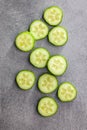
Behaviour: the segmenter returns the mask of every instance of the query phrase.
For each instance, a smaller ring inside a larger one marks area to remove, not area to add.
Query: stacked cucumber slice
[[[63,13],[62,9],[57,6],[52,6],[44,10],[43,17],[44,21],[40,20],[35,20],[31,23],[29,27],[29,31],[25,31],[18,34],[15,40],[15,44],[18,49],[24,52],[28,52],[31,51],[29,57],[29,62],[34,66],[32,67],[41,68],[39,69],[43,68],[47,67],[47,68],[49,72],[46,72],[39,77],[37,86],[40,92],[44,94],[48,94],[52,93],[57,90],[57,96],[60,101],[64,102],[68,102],[72,101],[76,98],[77,94],[77,90],[75,86],[69,82],[64,82],[59,85],[59,80],[58,82],[57,76],[61,76],[62,75],[66,72],[68,65],[67,59],[62,55],[58,54],[52,55],[51,54],[46,48],[41,47],[35,48],[35,43],[38,40],[40,40],[46,37],[48,37],[48,42],[57,47],[58,46],[62,46],[66,44],[68,40],[68,33],[65,27],[59,25],[62,21],[63,17]],[[59,106],[55,99],[51,97],[47,96],[45,96],[40,99],[37,105],[37,109],[39,114],[45,117],[48,117],[53,115],[56,113],[57,113]],[[34,85],[35,83],[36,77],[33,71],[29,70],[22,70],[18,72],[16,76],[16,82],[20,89],[21,88],[23,90],[27,90],[31,89]],[[49,31],[49,26],[51,26],[51,28]],[[31,49],[33,49],[34,47],[34,50]],[[53,29],[52,27],[53,25]]]

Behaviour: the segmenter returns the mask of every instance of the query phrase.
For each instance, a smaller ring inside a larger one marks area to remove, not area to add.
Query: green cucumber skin
[[[38,89],[41,93],[46,94],[50,94],[54,92],[58,89],[58,83],[57,85],[57,86],[54,90],[49,93],[46,93],[45,91],[45,93],[39,89],[39,82],[38,83]],[[40,75],[39,77],[40,79],[40,76],[42,76],[44,74],[49,74],[55,77],[57,81],[58,82],[58,81],[57,77],[52,74],[48,73],[44,73]],[[39,81],[39,79],[37,80]]]
[[[15,81],[19,89],[26,91],[32,89],[33,85],[34,86],[36,79],[36,77],[33,71],[27,70],[23,69],[25,70],[20,70],[16,75]],[[21,72],[25,71],[24,72],[30,71],[29,72],[33,73],[35,80],[31,88],[27,89],[24,89],[20,88],[17,82],[17,75]]]
[[[61,27],[66,30],[67,35],[67,39],[66,42],[62,45],[55,45],[52,43],[51,42],[49,36],[49,35],[53,28],[51,28],[48,34],[48,38],[47,36],[48,42],[49,42],[54,46],[58,47],[62,47],[63,46],[67,43],[69,39],[68,34],[68,32],[66,28],[62,26],[59,26],[60,27]],[[54,26],[57,27],[58,27],[58,26]]]
[[[74,88],[76,90],[76,94],[74,98],[72,100],[68,101],[63,101],[59,98],[58,94],[59,95],[57,90],[57,97],[61,102],[66,103],[73,102],[77,97],[78,92],[75,86],[70,82],[66,81],[66,82],[61,83],[58,88],[59,91],[59,88],[62,84],[67,83],[71,84]]]
[[[51,6],[47,8],[46,8],[43,13],[42,17],[47,24],[54,27],[60,24],[62,21],[64,14],[64,13],[60,7],[58,6]],[[62,12],[62,16],[61,20],[58,24],[54,25],[48,23],[46,19],[44,17],[45,12],[48,8],[49,9],[54,7],[59,8]]]
[[[42,97],[38,100],[38,101],[36,109],[38,113],[41,117],[48,118],[55,115],[58,111],[59,107],[59,106],[56,100],[50,96],[44,96]],[[51,116],[44,116],[40,114],[38,109],[39,103],[40,100],[46,97],[51,98],[54,102],[55,100],[56,106],[57,104],[57,109],[55,113],[50,115]]]
[[[48,52],[49,56],[50,59],[50,53],[46,48],[42,47],[38,47],[34,49],[33,49],[31,53],[37,49],[41,49],[39,48],[43,49],[42,48],[46,50]],[[38,68],[39,69],[43,69],[45,67],[40,67],[34,66],[31,62],[32,59],[30,58],[31,54],[29,56],[29,61],[32,66]],[[46,68],[47,63],[45,66]],[[49,59],[48,58],[48,60],[49,60]]]
[[[68,67],[68,62],[64,56],[62,55],[56,54],[58,55],[52,55],[49,59],[47,63],[47,68],[50,73],[55,76],[62,76],[66,71]],[[53,57],[55,56],[59,56],[63,57],[66,61],[66,67],[65,71],[61,74],[59,75],[55,75],[52,73],[51,72],[49,69],[48,64],[49,60]]]
[[[23,53],[31,51],[34,47],[35,43],[35,40],[32,34],[28,31],[24,31],[26,32],[20,32],[16,37],[15,40],[15,47],[22,52],[25,52]],[[33,48],[30,50],[25,51],[25,50],[20,49],[16,44],[16,38],[21,34],[26,33],[27,32],[30,33],[31,37],[32,36],[34,42],[33,43]]]
[[[45,38],[47,38],[45,37],[48,35],[49,31],[49,29],[45,22],[41,20],[36,20],[32,21],[30,25],[28,30],[31,32],[30,29],[30,27],[33,23],[37,21],[37,22],[40,21],[44,23],[44,26],[45,24],[48,29],[48,32],[46,36],[43,37],[43,38],[37,40],[34,38],[36,41],[41,40]],[[32,34],[33,33],[31,33],[31,34]],[[34,36],[33,35],[33,37],[34,37]]]

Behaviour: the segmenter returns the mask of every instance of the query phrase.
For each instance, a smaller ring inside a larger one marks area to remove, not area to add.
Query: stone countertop
[[[0,0],[0,130],[87,130],[87,0],[58,0]],[[52,5],[57,5],[63,9],[64,15],[61,25],[67,28],[69,35],[69,39],[67,43],[64,47],[54,47],[48,42],[46,38],[42,40],[36,42],[35,47],[45,47],[53,54],[60,54],[64,55],[67,59],[69,64],[68,68],[66,72],[62,77],[58,77],[60,83],[64,81],[69,81],[73,83],[77,87],[78,91],[78,95],[76,100],[70,103],[62,103],[58,100],[56,96],[56,92],[49,95],[55,98],[59,105],[59,110],[57,114],[49,118],[44,118],[39,115],[36,110],[37,101],[45,95],[40,93],[37,88],[37,84],[30,90],[26,91],[20,90],[17,86],[15,82],[15,76],[17,72],[23,69],[29,69],[34,71],[36,75],[37,79],[40,74],[48,71],[45,69],[38,69],[33,67],[28,61],[29,53],[24,53],[18,50],[14,45],[14,41],[17,34],[28,29],[29,25],[33,20],[42,18],[42,14],[45,8],[46,8]]]

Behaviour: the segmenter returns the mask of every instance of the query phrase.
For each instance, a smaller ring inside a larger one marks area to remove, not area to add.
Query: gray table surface
[[[87,130],[87,0],[0,0],[0,130]],[[64,15],[63,22],[60,24],[64,26],[68,29],[69,36],[69,40],[67,44],[63,47],[54,47],[49,43],[48,43],[46,39],[36,42],[36,47],[45,47],[53,54],[61,54],[65,56],[68,60],[69,66],[66,73],[62,77],[58,77],[60,83],[63,81],[69,81],[73,83],[77,87],[78,91],[78,96],[76,100],[70,103],[61,103],[55,95],[57,93],[50,94],[50,96],[54,97],[59,104],[59,110],[57,114],[52,117],[48,118],[44,118],[38,115],[36,111],[36,107],[38,99],[44,95],[39,92],[36,85],[29,91],[23,91],[18,88],[15,82],[15,76],[18,71],[22,69],[29,69],[34,71],[36,75],[37,79],[40,74],[48,71],[45,69],[37,69],[30,65],[28,61],[28,57],[29,53],[25,53],[21,52],[15,48],[14,43],[15,36],[20,32],[27,30],[30,23],[35,19],[42,19],[43,10],[47,7],[52,5],[58,5],[64,10]]]

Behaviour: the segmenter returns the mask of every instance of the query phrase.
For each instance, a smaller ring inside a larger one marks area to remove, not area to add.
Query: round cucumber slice
[[[50,74],[44,73],[46,74],[41,75],[38,81],[38,86],[39,90],[43,93],[51,93],[56,90],[58,86],[58,82],[56,77]]]
[[[29,51],[34,47],[35,41],[31,33],[27,31],[19,33],[17,37],[16,36],[15,44],[18,49],[25,52]]]
[[[49,52],[47,52],[49,51],[44,48],[37,48],[33,51],[32,52],[30,55],[30,63],[34,66],[38,68],[44,68],[45,67],[50,56]]]
[[[46,37],[48,33],[48,28],[46,24],[40,20],[35,20],[35,22],[34,20],[30,26],[30,31],[36,40],[38,40],[42,39]]]
[[[59,86],[58,93],[58,98],[63,102],[68,102],[72,101],[76,98],[77,94],[77,91],[75,87],[69,82],[64,82]]]
[[[62,22],[63,14],[62,8],[61,10],[58,6],[52,6],[48,8],[44,11],[44,15],[43,16],[45,21],[50,25],[55,26]]]
[[[35,80],[35,76],[33,72],[28,70],[23,70],[21,71],[17,74],[16,79],[17,84],[21,89],[26,90],[31,89],[33,87]]]
[[[54,115],[58,110],[58,105],[56,101],[54,101],[56,100],[51,97],[44,97],[42,98],[41,98],[38,104],[38,110],[39,114],[45,117],[48,117]]]
[[[63,75],[67,68],[67,62],[64,56],[59,55],[55,55],[51,57],[48,61],[47,66],[49,71],[53,74],[58,76]]]
[[[65,45],[68,40],[68,32],[67,31],[64,27],[58,26],[56,27],[55,27],[52,29],[51,30],[48,35],[48,38],[49,42],[56,46],[61,46]]]

